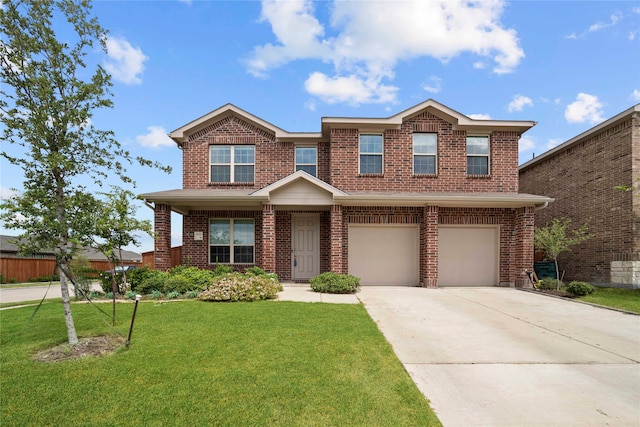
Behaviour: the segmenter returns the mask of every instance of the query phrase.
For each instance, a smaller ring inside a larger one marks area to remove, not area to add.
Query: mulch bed
[[[527,289],[530,291],[535,293],[539,293],[546,294],[570,299],[574,299],[577,297],[576,296],[566,291],[562,290],[556,290],[536,289]]]
[[[111,354],[124,345],[124,338],[114,335],[106,335],[102,336],[83,338],[79,339],[78,344],[71,346],[67,343],[48,349],[39,352],[34,355],[34,360],[45,363],[49,363],[70,360],[74,360],[79,358],[91,356],[98,357]]]

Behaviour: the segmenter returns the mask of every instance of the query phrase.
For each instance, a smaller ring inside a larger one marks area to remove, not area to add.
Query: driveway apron
[[[388,341],[418,387],[429,400],[444,426],[553,426],[640,425],[640,317],[508,288],[448,288],[432,289],[405,287],[364,287],[359,294],[359,298]]]

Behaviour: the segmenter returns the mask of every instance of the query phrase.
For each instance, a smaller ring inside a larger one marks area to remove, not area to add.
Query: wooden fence
[[[35,278],[51,276],[55,266],[55,259],[15,258],[0,258],[0,273],[5,281],[27,282]],[[92,260],[90,263],[92,268],[97,270],[106,271],[112,268],[108,261]],[[126,262],[122,265],[140,265],[140,263],[130,262]]]
[[[176,267],[174,266],[182,265],[182,246],[179,246],[171,248],[171,267]],[[142,253],[142,265],[148,265],[150,269],[155,269],[154,258],[154,251],[150,251]]]

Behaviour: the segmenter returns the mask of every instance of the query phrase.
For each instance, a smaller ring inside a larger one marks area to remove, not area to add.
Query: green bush
[[[257,266],[253,266],[246,269],[245,272],[246,274],[257,275],[255,276],[263,275],[267,274],[265,270]]]
[[[88,297],[90,299],[99,299],[103,297],[104,297],[105,294],[102,292],[93,290],[89,292]]]
[[[594,293],[596,290],[596,288],[590,284],[586,282],[578,281],[573,281],[565,288],[568,292],[576,296],[585,296]]]
[[[248,301],[272,299],[276,298],[278,292],[282,290],[282,287],[276,278],[265,275],[256,276],[251,274],[233,273],[229,273],[223,276],[217,277],[213,280],[213,284],[199,294],[198,299],[204,301]]]
[[[147,264],[141,268],[135,269],[127,273],[127,280],[132,290],[136,291],[138,286],[145,280],[150,277],[155,276],[162,273],[161,271],[151,270]]]
[[[166,294],[166,298],[169,299],[176,299],[180,298],[182,294],[179,292],[175,291],[171,291]]]
[[[164,286],[160,289],[165,293],[176,292],[180,294],[188,291],[192,289],[191,283],[188,279],[183,276],[173,276],[169,275],[164,282]]]
[[[144,280],[137,286],[135,290],[139,293],[145,295],[150,294],[154,291],[162,292],[165,288],[165,283],[169,276],[167,273],[156,271],[155,274],[151,275]]]
[[[196,290],[190,290],[192,291],[185,292],[183,296],[186,299],[192,299],[197,298],[200,292]]]
[[[158,290],[154,290],[150,293],[150,297],[153,299],[157,299],[156,300],[161,298],[162,296],[162,292]]]
[[[133,291],[128,291],[125,295],[126,298],[131,300],[135,300],[136,298],[137,292]]]
[[[330,272],[326,272],[310,279],[310,284],[313,291],[324,293],[343,294],[356,293],[360,287],[360,282],[358,277]]]
[[[535,287],[536,289],[545,290],[556,290],[557,288],[557,280],[553,278],[541,278]],[[560,285],[560,289],[564,288],[564,284],[561,280]]]
[[[189,286],[186,289],[179,291],[183,293],[192,290],[202,290],[210,286],[216,274],[212,271],[208,270],[204,270],[194,267],[178,266],[170,271],[170,275],[177,277],[183,277],[189,282]]]
[[[227,274],[235,272],[234,271],[234,270],[231,266],[225,265],[217,265],[215,269],[213,271],[214,276],[223,276]]]

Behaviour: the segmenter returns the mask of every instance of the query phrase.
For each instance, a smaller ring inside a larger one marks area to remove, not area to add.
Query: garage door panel
[[[369,226],[349,225],[349,244],[348,267],[349,273],[360,278],[362,285],[399,285],[416,286],[419,281],[419,226],[407,226],[381,225]]]
[[[498,284],[499,250],[499,227],[440,227],[438,239],[439,249],[439,262],[438,266],[439,286],[493,286]]]

